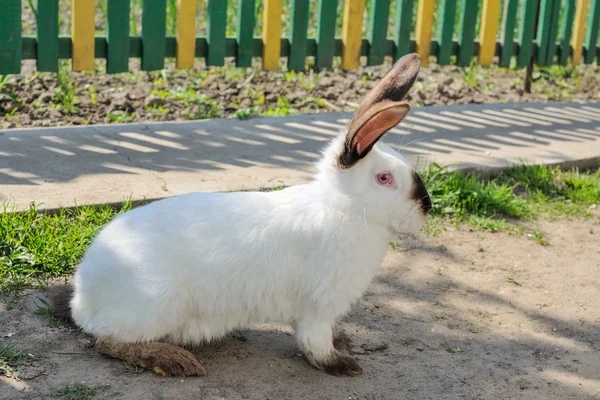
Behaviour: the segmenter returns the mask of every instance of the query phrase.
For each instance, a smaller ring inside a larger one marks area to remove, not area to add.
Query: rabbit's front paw
[[[156,373],[162,376],[178,376],[182,377],[187,376],[205,376],[206,372],[198,360],[194,356],[193,354],[184,349],[174,347],[170,353],[164,354],[154,359],[152,365],[152,370]]]
[[[363,370],[354,359],[348,356],[343,355],[337,352],[335,352],[330,358],[320,363],[319,368],[328,374],[336,376],[354,376],[362,374]]]
[[[350,350],[352,347],[352,341],[348,335],[344,332],[340,332],[338,333],[333,335],[333,345],[335,349],[339,351],[346,350]]]

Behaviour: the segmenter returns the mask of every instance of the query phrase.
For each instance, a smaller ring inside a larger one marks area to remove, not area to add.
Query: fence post
[[[462,18],[459,30],[459,50],[457,58],[457,65],[462,66],[466,66],[470,65],[474,52],[475,29],[478,11],[478,4],[479,0],[463,0],[462,5]]]
[[[253,51],[252,53],[253,35],[255,20],[254,10],[255,4],[255,0],[240,0],[238,7],[238,24],[236,33],[237,43],[236,66],[239,67],[250,67],[252,64]]]
[[[176,40],[176,68],[184,69],[185,68],[190,68],[193,66],[195,58],[196,30],[196,16],[197,0],[177,0],[177,17]]]
[[[367,63],[369,66],[381,64],[383,63],[386,51],[387,39],[387,31],[390,7],[390,0],[372,0],[371,13],[368,34],[368,38],[370,45]]]
[[[587,28],[585,40],[585,44],[587,51],[585,57],[585,64],[592,64],[596,55],[596,46],[600,21],[600,0],[593,0],[589,8],[589,11],[587,23]]]
[[[483,4],[480,34],[480,43],[478,61],[478,65],[488,65],[492,64],[496,46],[496,34],[498,26],[498,21],[500,13],[500,0],[484,0]]]
[[[419,3],[417,15],[416,34],[415,33],[416,41],[416,51],[419,55],[421,59],[421,65],[425,67],[428,65],[431,47],[431,40],[433,25],[433,17],[435,5],[435,0],[419,0]]]
[[[499,67],[509,67],[514,51],[514,34],[518,5],[518,0],[507,0],[505,4],[503,34],[501,55],[499,61]]]
[[[166,43],[166,0],[144,0],[142,4],[142,70],[147,71],[164,69],[164,64]]]
[[[583,45],[585,33],[586,24],[586,20],[588,13],[589,0],[578,0],[577,3],[575,18],[575,23],[573,31],[573,45],[572,64],[575,66],[580,64],[582,56]]]
[[[343,25],[342,40],[342,68],[348,70],[355,69],[360,66],[360,58],[362,42],[362,23],[365,6],[365,0],[345,0]]]
[[[333,59],[335,44],[335,34],[338,0],[319,0],[318,13],[317,42],[317,51],[315,59],[315,67],[318,69],[331,67],[333,63]]]
[[[575,0],[567,0],[566,10],[564,14],[562,25],[560,47],[560,56],[558,61],[560,65],[567,65],[570,54],[571,46],[571,41],[573,29],[573,23],[575,15]]]
[[[75,71],[94,70],[95,41],[94,37],[95,29],[95,24],[94,20],[95,14],[95,0],[72,0],[72,69]]]
[[[281,37],[282,0],[264,0],[263,19],[263,24],[262,39],[263,43],[262,60],[262,68],[265,70],[277,70],[279,67],[279,62],[281,46]]]
[[[129,20],[130,0],[111,0],[107,2],[108,42],[106,70],[110,74],[128,71],[129,53]]]
[[[307,35],[309,16],[309,0],[295,0],[292,2],[291,17],[290,46],[290,52],[288,56],[288,69],[298,71],[304,71],[306,63],[307,41]]]
[[[412,49],[410,37],[411,37],[413,18],[413,0],[397,0],[394,38],[395,46],[394,60],[397,60],[406,54],[410,53]]]
[[[449,64],[451,59],[453,44],[453,36],[456,12],[456,0],[442,0],[440,5],[441,9],[441,18],[439,32],[439,43],[437,59],[437,63],[441,65]]]
[[[531,86],[536,52],[531,52],[529,63],[526,70],[526,75],[524,85],[524,91],[527,93],[531,93]],[[539,12],[535,12],[535,22],[533,26],[533,41],[535,41],[537,33],[539,20]],[[539,10],[540,2],[543,0],[537,0],[537,5],[536,10]]]

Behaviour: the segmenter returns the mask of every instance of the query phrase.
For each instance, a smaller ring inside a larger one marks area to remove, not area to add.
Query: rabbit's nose
[[[422,211],[425,214],[429,213],[432,208],[432,203],[429,195],[421,178],[417,172],[413,170],[412,172],[413,180],[412,186],[409,195],[411,199],[419,203]]]

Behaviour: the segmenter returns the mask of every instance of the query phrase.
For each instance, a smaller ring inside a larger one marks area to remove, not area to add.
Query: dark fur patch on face
[[[326,373],[331,375],[338,376],[354,376],[362,374],[363,370],[354,359],[348,356],[343,355],[335,351],[332,355],[325,360],[318,363],[317,367]]]
[[[206,371],[192,353],[180,347],[165,343],[159,342],[133,343],[124,343],[113,340],[109,338],[99,338],[96,342],[95,346],[99,352],[104,354],[124,361],[129,364],[136,365],[153,371],[162,376],[202,376],[206,375]]]
[[[417,172],[413,170],[412,172],[413,182],[409,194],[409,198],[419,203],[422,213],[425,215],[431,210],[432,206],[431,200],[429,195],[421,178]]]

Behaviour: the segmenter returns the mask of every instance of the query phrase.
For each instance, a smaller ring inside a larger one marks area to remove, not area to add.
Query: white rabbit
[[[383,134],[400,122],[409,111],[409,105],[402,101],[419,73],[420,59],[415,53],[402,57],[365,98],[346,131],[328,145],[312,182],[271,192],[193,193],[169,198],[129,211],[117,217],[100,231],[87,251],[75,274],[74,287],[54,287],[49,296],[52,307],[60,315],[71,317],[82,330],[98,338],[96,344],[100,352],[153,370],[162,375],[205,375],[204,369],[192,354],[178,345],[197,344],[222,337],[232,330],[260,323],[275,322],[293,325],[300,348],[314,367],[334,375],[355,375],[363,372],[359,364],[333,347],[332,328],[336,319],[348,311],[352,303],[360,298],[380,266],[390,240],[395,232],[414,232],[422,227],[431,203],[422,181],[405,159],[388,146],[377,142]]]

